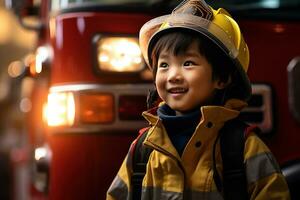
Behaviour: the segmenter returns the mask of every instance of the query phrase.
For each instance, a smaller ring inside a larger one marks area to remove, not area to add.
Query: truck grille
[[[272,131],[273,129],[274,117],[273,119],[272,91],[271,87],[269,85],[263,84],[253,84],[252,87],[252,96],[248,103],[248,107],[243,110],[240,115],[241,119],[253,125],[257,125],[264,133],[268,133]]]

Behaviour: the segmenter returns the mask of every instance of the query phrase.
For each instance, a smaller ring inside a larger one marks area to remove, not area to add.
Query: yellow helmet
[[[251,85],[247,75],[247,72],[249,64],[249,50],[243,38],[242,34],[238,25],[226,10],[222,8],[216,10],[211,7],[203,0],[185,0],[175,8],[171,14],[158,17],[149,21],[142,26],[139,36],[140,47],[145,60],[150,69],[152,69],[150,63],[152,48],[162,34],[174,29],[187,29],[195,31],[204,36],[221,48],[225,54],[229,56],[238,70],[240,77],[238,77],[240,83],[245,93],[243,99],[247,100],[251,95]]]

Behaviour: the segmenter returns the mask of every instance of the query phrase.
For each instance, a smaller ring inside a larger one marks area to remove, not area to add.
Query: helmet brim
[[[155,18],[146,23],[141,29],[139,39],[141,50],[145,60],[150,69],[152,69],[151,63],[151,56],[152,50],[158,39],[164,34],[180,29],[190,30],[198,33],[205,37],[215,44],[229,57],[233,64],[237,69],[240,76],[236,77],[236,81],[238,82],[240,90],[244,93],[242,98],[240,99],[247,100],[251,97],[251,84],[247,75],[245,71],[237,58],[238,52],[228,35],[223,29],[209,20],[195,16],[187,14],[170,14]]]
[[[159,17],[153,19],[144,24],[140,31],[139,39],[141,50],[147,64],[149,64],[149,56],[148,56],[152,49],[150,48],[160,34],[170,30],[176,28],[186,29],[195,31],[205,36],[221,48],[226,54],[232,58],[236,58],[238,54],[238,50],[235,48],[235,44],[233,44],[231,39],[228,35],[222,28],[215,24],[211,21],[200,17],[188,14],[169,14],[171,15],[166,15]]]

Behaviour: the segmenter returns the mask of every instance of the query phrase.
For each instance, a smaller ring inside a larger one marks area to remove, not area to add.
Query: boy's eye
[[[195,65],[195,63],[191,61],[186,61],[185,63],[184,61],[184,66],[191,66]]]
[[[167,68],[168,66],[168,64],[164,62],[163,62],[159,64],[159,68]]]

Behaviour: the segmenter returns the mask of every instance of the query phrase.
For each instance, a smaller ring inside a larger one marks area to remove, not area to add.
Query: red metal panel
[[[130,141],[133,141],[133,136],[123,136],[110,134],[104,135],[99,134],[89,135],[84,135],[66,134],[51,136],[49,139],[53,154],[50,173],[50,183],[49,198],[54,200],[59,199],[70,199],[74,200],[78,199],[105,199],[105,195],[107,190],[118,170],[129,148]]]
[[[245,20],[240,22],[246,40],[250,49],[250,62],[249,75],[252,82],[258,82],[270,84],[275,94],[274,108],[275,110],[275,132],[272,138],[267,141],[272,151],[280,162],[281,163],[298,158],[300,158],[300,150],[299,146],[300,142],[300,125],[294,119],[289,111],[288,102],[288,92],[287,69],[288,63],[295,57],[300,55],[300,41],[299,37],[300,33],[300,29],[299,22],[283,22],[261,21],[249,21]]]
[[[96,76],[93,70],[93,55],[92,40],[95,35],[99,33],[108,34],[130,34],[138,36],[139,29],[149,18],[149,16],[138,14],[122,14],[100,13],[74,13],[70,14],[63,14],[60,16],[56,17],[56,32],[55,37],[51,40],[54,50],[54,56],[52,70],[52,84],[58,84],[70,82],[103,82],[100,78]]]

